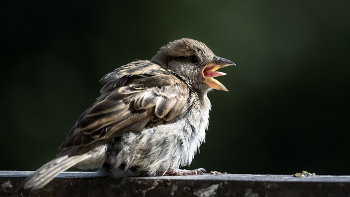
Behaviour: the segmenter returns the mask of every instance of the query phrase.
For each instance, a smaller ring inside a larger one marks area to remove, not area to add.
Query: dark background
[[[213,107],[206,139],[190,168],[205,167],[208,171],[215,170],[233,173],[290,174],[305,170],[319,174],[350,174],[350,128],[349,124],[350,70],[350,0],[330,1],[314,0],[292,1],[179,1],[127,1],[69,1],[0,1],[1,93],[0,170],[35,170],[58,154],[57,149],[80,114],[98,97],[101,86],[98,82],[103,75],[135,59],[150,59],[160,47],[170,41],[184,37],[194,38],[205,43],[218,55],[234,61],[238,66],[222,69],[229,75],[218,78],[228,88],[229,92],[214,91],[209,94]]]

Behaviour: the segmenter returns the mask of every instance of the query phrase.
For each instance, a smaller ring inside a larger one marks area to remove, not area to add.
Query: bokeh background
[[[262,1],[258,0],[246,1],[80,1],[73,0],[51,1],[14,1],[1,1],[0,11],[1,33],[0,39],[1,93],[0,170],[35,170],[58,154],[57,149],[78,117],[99,95],[99,89],[103,86],[97,82],[105,74],[135,59],[150,59],[160,47],[170,41],[184,37],[194,38],[205,43],[218,55],[234,61],[238,66],[222,69],[229,75],[218,78],[228,88],[230,92],[212,91],[209,96],[213,105],[206,142],[189,168],[203,167],[207,169],[235,173],[278,174],[291,174],[305,170],[319,174],[350,174],[350,79],[350,0]]]

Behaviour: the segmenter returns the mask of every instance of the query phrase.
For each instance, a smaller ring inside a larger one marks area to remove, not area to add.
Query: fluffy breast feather
[[[184,117],[175,123],[164,125],[160,125],[156,127],[145,130],[139,133],[127,133],[114,145],[114,149],[119,151],[112,151],[111,160],[112,168],[116,171],[120,171],[120,167],[122,167],[124,171],[132,167],[137,169],[137,171],[145,171],[149,175],[154,175],[160,173],[164,173],[171,169],[177,169],[181,166],[189,165],[192,161],[200,146],[205,140],[205,130],[207,129],[209,118],[210,103],[202,104],[196,96],[192,96],[193,100],[193,104]],[[120,175],[120,173],[115,173],[116,177]]]

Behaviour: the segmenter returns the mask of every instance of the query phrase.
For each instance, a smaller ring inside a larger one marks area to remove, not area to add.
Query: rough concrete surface
[[[22,191],[15,194],[13,193],[17,186],[32,172],[22,171],[0,171],[0,197],[12,196],[49,197],[75,197],[82,196],[86,197],[117,196],[178,196],[185,197],[189,196],[200,197],[228,196],[237,197],[274,197],[278,196],[287,197],[297,197],[302,196],[309,197],[324,196],[335,197],[350,196],[350,176],[325,176],[305,177],[301,178],[290,175],[261,175],[239,174],[212,175],[208,174],[204,175],[184,176],[142,177],[114,178],[98,176],[95,172],[66,172],[61,174],[42,189],[35,191]]]

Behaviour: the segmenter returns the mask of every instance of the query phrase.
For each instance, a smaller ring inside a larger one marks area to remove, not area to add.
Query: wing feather
[[[138,132],[162,124],[168,124],[174,122],[183,116],[183,115],[189,107],[187,101],[189,100],[190,90],[183,81],[159,66],[148,61],[137,61],[124,66],[105,76],[102,81],[106,83],[101,90],[101,96],[97,98],[96,102],[87,109],[79,118],[71,130],[66,140],[60,147],[64,153],[68,147],[88,146],[99,141],[121,136],[126,132]]]
[[[175,105],[177,101],[176,98],[169,98],[167,99],[163,97],[159,97],[157,101],[155,111],[155,115],[159,118],[164,118],[174,106]]]

